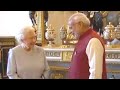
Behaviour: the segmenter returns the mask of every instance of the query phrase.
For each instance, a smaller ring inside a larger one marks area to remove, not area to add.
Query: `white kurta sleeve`
[[[11,48],[8,53],[8,57],[7,70],[7,75],[9,79],[20,79],[17,74],[16,66],[15,57],[13,52]]]
[[[88,59],[90,70],[89,68],[90,74],[89,79],[102,79],[102,74],[103,60],[103,56],[104,50],[102,45],[100,41],[96,38],[92,38],[89,42],[86,49],[86,53],[88,57]]]

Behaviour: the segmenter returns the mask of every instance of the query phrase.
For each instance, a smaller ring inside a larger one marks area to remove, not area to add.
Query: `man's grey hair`
[[[27,33],[34,29],[35,30],[32,26],[27,26],[25,27],[20,30],[19,31],[17,35],[16,36],[16,37],[18,44],[24,43],[22,41],[24,38],[26,34]]]
[[[90,26],[90,21],[85,14],[81,13],[76,13],[72,15],[69,19],[69,21],[73,20],[74,23],[83,22],[85,25]]]

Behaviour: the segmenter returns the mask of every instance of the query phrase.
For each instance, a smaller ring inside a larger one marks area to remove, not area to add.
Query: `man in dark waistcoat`
[[[91,28],[90,27],[90,22],[88,18],[87,18],[85,14],[81,13],[75,13],[69,18],[68,23],[69,28],[73,34],[74,35],[78,38],[78,42],[75,47],[72,58],[69,71],[69,76],[67,76],[71,79],[106,79],[107,77],[106,72],[105,55],[105,51],[104,42],[102,38]]]

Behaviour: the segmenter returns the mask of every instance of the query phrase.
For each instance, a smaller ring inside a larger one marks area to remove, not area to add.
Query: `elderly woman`
[[[8,60],[7,69],[7,75],[9,78],[10,79],[44,79],[48,78],[49,74],[49,67],[47,62],[46,59],[44,50],[40,47],[35,45],[36,41],[36,34],[34,28],[32,26],[28,26],[24,28],[20,31],[18,38],[18,39],[20,43],[21,44],[9,50]]]

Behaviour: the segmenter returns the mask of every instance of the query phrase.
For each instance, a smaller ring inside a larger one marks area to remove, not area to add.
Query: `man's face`
[[[69,29],[69,33],[71,33],[77,38],[79,38],[81,30],[81,28],[79,24],[80,23],[74,23],[71,21],[68,22]]]
[[[36,33],[33,31],[35,30],[31,31],[27,33],[26,34],[24,38],[23,43],[25,44],[30,48],[31,48],[36,44],[37,36],[36,38]]]

